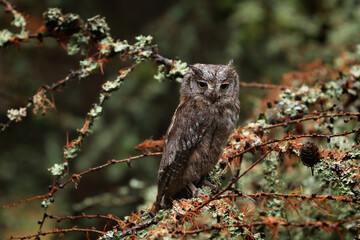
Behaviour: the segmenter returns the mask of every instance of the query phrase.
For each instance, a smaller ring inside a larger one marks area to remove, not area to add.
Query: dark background
[[[280,83],[282,74],[296,69],[299,64],[320,58],[328,65],[337,66],[344,51],[355,51],[360,35],[360,7],[355,0],[312,1],[308,0],[277,1],[273,0],[253,1],[218,0],[148,1],[59,1],[19,0],[13,1],[19,11],[29,15],[29,26],[33,33],[41,26],[42,13],[50,7],[60,7],[64,13],[73,12],[86,19],[98,14],[105,17],[111,29],[112,37],[133,43],[136,35],[152,35],[162,55],[169,58],[178,58],[189,63],[226,63],[233,58],[242,81],[253,82]],[[116,77],[118,70],[124,66],[118,59],[106,65],[104,74],[99,73],[81,81],[74,81],[61,91],[53,94],[57,108],[44,116],[31,114],[20,123],[15,124],[0,135],[0,203],[3,205],[26,198],[46,193],[53,179],[47,168],[63,161],[62,149],[66,142],[66,133],[72,140],[76,135],[76,130],[82,127],[87,112],[93,103],[97,101],[101,84]],[[111,159],[120,159],[139,154],[132,148],[147,138],[159,139],[165,132],[178,102],[178,84],[174,82],[159,82],[153,79],[154,69],[152,62],[142,64],[133,72],[119,91],[115,92],[106,105],[102,116],[95,124],[95,132],[84,141],[81,154],[70,162],[71,174],[102,164]],[[82,178],[77,191],[70,185],[55,196],[55,203],[49,208],[50,212],[60,215],[86,213],[112,214],[121,217],[127,215],[143,203],[148,205],[155,199],[157,170],[160,157],[148,158],[133,162],[132,168],[119,164]],[[33,96],[41,85],[55,82],[65,77],[71,68],[76,70],[84,56],[68,56],[55,40],[46,38],[42,44],[35,41],[20,44],[20,48],[13,46],[0,49],[0,122],[7,122],[7,109],[26,105],[28,98]],[[0,211],[0,238],[2,231],[7,236],[33,233],[37,231],[37,220],[43,216],[39,200],[12,208]],[[259,113],[257,98],[267,97],[257,90],[247,89],[241,92],[241,118],[239,124]],[[10,26],[11,15],[5,13],[4,6],[0,6],[0,29],[17,30]],[[50,222],[48,226],[53,227],[57,224]],[[95,226],[94,220],[88,221]]]

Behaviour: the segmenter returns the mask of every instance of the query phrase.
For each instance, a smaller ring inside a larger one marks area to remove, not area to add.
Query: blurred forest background
[[[288,1],[272,0],[253,1],[249,0],[238,1],[234,0],[132,1],[96,1],[14,0],[17,10],[29,14],[30,30],[35,33],[42,23],[42,13],[50,7],[60,7],[64,13],[73,12],[85,19],[98,15],[106,17],[113,37],[131,42],[138,35],[152,35],[162,55],[169,58],[178,58],[189,63],[207,63],[224,64],[233,58],[242,82],[252,82],[279,83],[283,74],[295,69],[302,63],[320,58],[327,64],[336,67],[338,57],[345,51],[355,51],[360,38],[360,6],[356,0],[292,0]],[[71,139],[82,125],[86,114],[92,103],[96,101],[101,84],[115,77],[122,63],[116,60],[105,67],[104,76],[100,73],[80,82],[74,81],[62,92],[54,92],[56,111],[45,115],[31,115],[0,134],[0,203],[4,205],[26,198],[46,193],[53,178],[46,169],[63,161],[62,148],[66,143],[66,134]],[[159,139],[165,132],[178,102],[178,83],[169,81],[161,83],[153,79],[154,71],[152,62],[140,65],[127,79],[126,83],[111,99],[106,105],[102,116],[95,124],[95,132],[82,144],[82,151],[76,161],[69,163],[73,172],[78,172],[103,163],[113,158],[120,159],[139,154],[132,148],[147,138]],[[63,201],[51,210],[55,212],[72,215],[84,211],[89,214],[96,213],[110,213],[119,217],[127,215],[145,202],[153,202],[156,192],[156,178],[160,156],[132,163],[132,169],[119,165],[86,176],[82,179],[77,190],[70,187],[57,196],[56,201]],[[54,39],[45,39],[43,43],[36,41],[21,44],[20,49],[12,45],[6,48],[0,48],[0,122],[7,122],[6,113],[8,109],[26,105],[28,98],[34,95],[40,86],[53,83],[64,77],[72,69],[78,69],[78,63],[84,56],[69,56]],[[14,234],[19,235],[31,233],[37,226],[35,219],[40,219],[42,215],[38,200],[0,212],[0,238]],[[241,92],[241,110],[240,123],[260,112],[257,99],[266,97],[266,92],[261,92],[257,89],[247,89]],[[0,29],[9,28],[12,17],[0,6]]]

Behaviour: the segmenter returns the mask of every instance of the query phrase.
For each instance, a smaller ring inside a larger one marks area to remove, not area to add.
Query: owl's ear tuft
[[[200,75],[200,77],[203,73],[201,69],[194,65],[189,65],[189,67],[196,75]]]
[[[226,68],[233,68],[234,67],[233,63],[234,61],[235,60],[231,59],[226,66],[228,67]]]

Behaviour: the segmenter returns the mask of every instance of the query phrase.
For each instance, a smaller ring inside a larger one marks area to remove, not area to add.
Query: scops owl
[[[195,196],[199,196],[204,194],[195,187],[202,182],[211,169],[215,166],[219,159],[227,142],[228,137],[236,125],[239,115],[240,108],[239,93],[239,78],[231,61],[226,65],[196,64],[189,66],[189,70],[183,79],[180,89],[180,102],[173,116],[164,140],[164,149],[158,173],[158,193],[155,204],[155,209],[171,207],[173,199],[176,199],[179,192],[185,191]],[[164,203],[161,202],[164,197]]]

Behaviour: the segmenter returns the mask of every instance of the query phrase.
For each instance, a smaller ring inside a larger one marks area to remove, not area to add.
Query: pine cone
[[[301,146],[300,153],[300,157],[303,164],[309,167],[312,167],[320,161],[320,157],[319,150],[316,144],[315,144],[311,142],[306,142]]]

